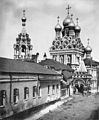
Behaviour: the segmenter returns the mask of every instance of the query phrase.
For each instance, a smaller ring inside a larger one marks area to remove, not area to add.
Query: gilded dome
[[[61,25],[58,23],[57,24],[55,27],[55,31],[61,31],[62,29]]]
[[[70,29],[75,29],[75,25],[72,18],[73,14],[71,14],[71,21],[68,26],[69,26]]]
[[[69,24],[69,28],[75,28],[75,25],[73,21],[72,20]]]
[[[75,26],[75,31],[76,31],[80,32],[81,30],[80,26],[78,25]]]
[[[80,19],[76,18],[77,24],[75,27],[75,32],[80,32],[81,30],[81,28],[78,24],[78,20]]]
[[[88,44],[86,48],[85,49],[86,54],[87,53],[91,53],[92,51],[92,49],[89,44],[89,38],[88,40]]]
[[[55,27],[55,31],[61,31],[62,29],[61,25],[59,23],[59,19],[60,17],[58,15],[57,20],[57,25]]]
[[[64,19],[63,24],[63,26],[68,26],[71,21],[71,19],[69,15]]]
[[[85,52],[92,52],[92,48],[88,45],[85,49]]]

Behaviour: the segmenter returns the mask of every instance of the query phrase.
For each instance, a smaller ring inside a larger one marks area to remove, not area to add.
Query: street
[[[58,106],[55,110],[51,111],[48,111],[50,112],[46,114],[42,117],[37,120],[99,120],[99,95],[93,95],[85,96],[79,95],[75,95],[73,99],[70,101],[66,103],[64,103],[60,106]]]

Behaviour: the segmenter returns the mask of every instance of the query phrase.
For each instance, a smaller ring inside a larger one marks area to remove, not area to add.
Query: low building
[[[63,77],[61,80],[61,98],[64,97],[68,97],[68,96],[72,95],[72,89],[71,85],[73,78],[72,80],[73,71],[75,71],[71,68],[69,67],[71,66],[66,65],[52,59],[50,59],[46,58],[46,59],[41,61],[39,64],[44,66],[44,67],[49,69],[54,70],[58,73],[60,73]]]
[[[98,70],[99,62],[94,60],[91,58],[88,58],[84,59],[84,60],[87,70],[88,74],[91,74],[92,75],[91,84],[91,91],[92,93],[96,93],[98,90],[99,83],[98,85],[99,81],[99,77],[98,79],[99,74]]]
[[[46,68],[36,63],[30,62],[25,62],[18,60],[9,59],[5,58],[0,58],[0,118],[4,118],[14,114],[31,108],[37,106],[53,101],[58,100],[60,97],[60,80],[62,79],[61,75],[56,72],[53,70],[46,69]]]

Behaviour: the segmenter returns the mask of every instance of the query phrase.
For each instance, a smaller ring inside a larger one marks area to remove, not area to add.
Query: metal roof
[[[46,66],[46,65],[51,67],[55,69],[56,70],[66,70],[71,72],[75,71],[67,65],[64,64],[56,61],[52,59],[44,59],[46,60],[42,60],[40,63],[41,65]]]
[[[42,66],[37,63],[30,62],[26,62],[24,61],[11,59],[5,58],[0,57],[0,72],[16,73],[26,73],[41,74],[46,74],[51,75],[49,74],[54,75],[60,75],[58,73],[53,70],[46,69],[46,68]]]

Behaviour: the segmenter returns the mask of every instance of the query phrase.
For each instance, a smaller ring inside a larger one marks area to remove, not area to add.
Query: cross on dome
[[[77,24],[78,25],[79,18],[76,18]]]
[[[58,15],[57,20],[58,24],[59,22],[60,17]]]
[[[88,46],[89,44],[90,39],[88,37],[87,42],[88,40]]]
[[[73,14],[71,14],[71,20],[73,18]]]
[[[23,17],[25,17],[25,10],[23,10]]]
[[[67,13],[69,16],[69,10],[72,8],[68,5],[67,9],[66,7]]]

